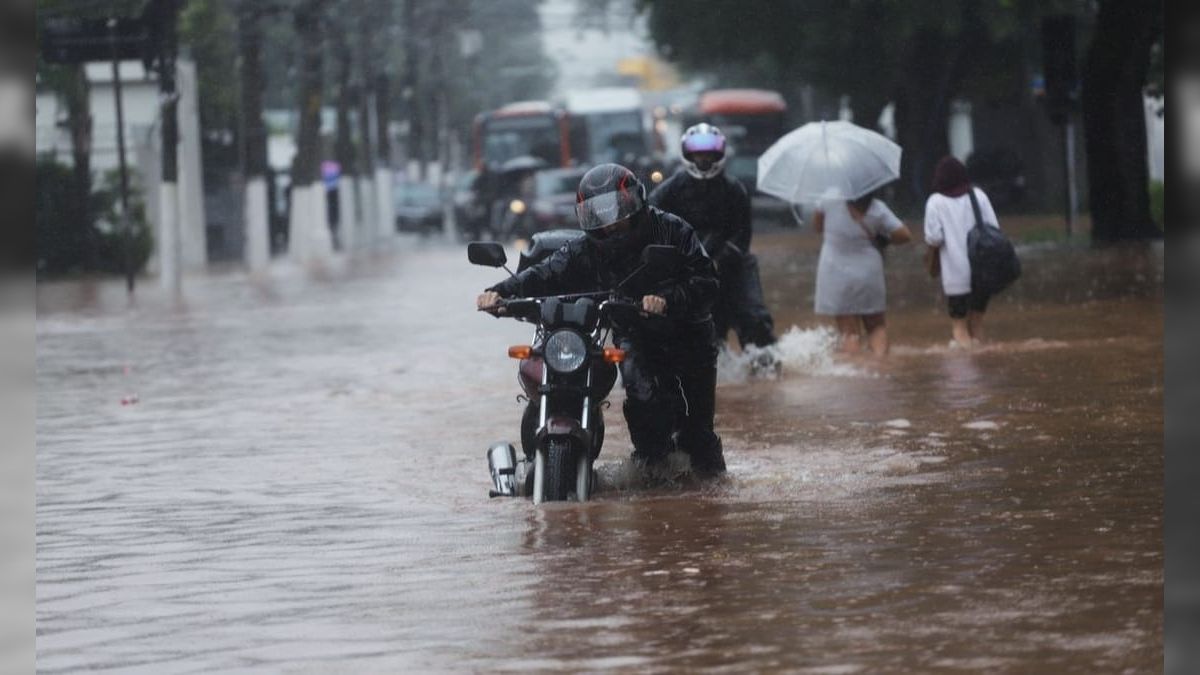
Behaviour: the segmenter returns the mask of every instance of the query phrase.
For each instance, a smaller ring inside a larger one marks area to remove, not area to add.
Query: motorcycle
[[[519,360],[518,378],[526,404],[521,423],[522,473],[512,443],[502,442],[490,447],[487,454],[493,485],[490,496],[517,496],[518,489],[536,504],[546,501],[588,500],[596,487],[595,463],[604,441],[603,409],[616,380],[618,364],[626,358],[624,350],[606,344],[614,323],[625,326],[648,320],[669,320],[644,314],[640,303],[622,295],[622,289],[650,269],[674,274],[679,253],[671,246],[649,246],[643,251],[642,264],[613,290],[552,296],[507,299],[491,311],[497,316],[507,316],[536,326],[532,344],[508,347],[508,356]],[[520,270],[547,257],[571,236],[582,236],[579,232],[550,231],[536,235],[529,254],[522,254]],[[468,259],[473,264],[507,269],[504,248],[496,242],[473,242],[468,245]]]

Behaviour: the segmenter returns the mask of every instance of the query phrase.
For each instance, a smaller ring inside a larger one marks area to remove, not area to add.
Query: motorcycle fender
[[[572,418],[555,416],[547,419],[546,425],[537,431],[537,443],[539,447],[550,437],[569,437],[578,443],[577,447],[590,449],[590,433],[583,429],[579,421]]]

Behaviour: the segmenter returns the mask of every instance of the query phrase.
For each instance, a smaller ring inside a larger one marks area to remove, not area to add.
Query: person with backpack
[[[971,185],[964,165],[951,155],[940,160],[935,169],[932,186],[933,190],[926,203],[924,221],[925,238],[927,245],[926,264],[931,276],[941,278],[951,320],[953,346],[968,348],[979,344],[984,338],[983,318],[991,297],[1005,288],[1020,275],[1020,266],[1012,246],[1000,231],[996,214],[986,194],[980,189]]]

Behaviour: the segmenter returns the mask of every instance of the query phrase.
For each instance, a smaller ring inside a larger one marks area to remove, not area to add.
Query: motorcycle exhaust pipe
[[[513,497],[517,496],[516,463],[516,451],[514,446],[510,443],[503,441],[494,444],[488,449],[487,454],[490,475],[493,482],[493,488],[489,492],[489,497],[496,497],[500,496]]]

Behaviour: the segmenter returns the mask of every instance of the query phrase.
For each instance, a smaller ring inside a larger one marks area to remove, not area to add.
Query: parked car
[[[461,173],[453,189],[453,202],[459,231],[469,240],[474,239],[480,239],[487,226],[487,207],[481,197],[479,182],[481,173],[477,170],[472,169]]]
[[[423,233],[439,232],[443,227],[443,208],[441,195],[436,187],[425,183],[415,182],[402,182],[395,185],[393,191],[393,200],[396,217],[396,226],[398,231],[409,231]]]

